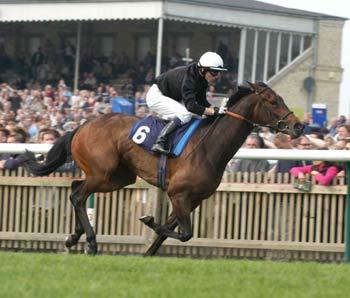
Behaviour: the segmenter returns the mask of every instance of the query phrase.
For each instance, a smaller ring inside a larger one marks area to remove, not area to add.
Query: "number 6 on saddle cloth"
[[[166,124],[163,120],[152,116],[149,116],[137,122],[132,128],[130,132],[129,136],[135,143],[139,145],[147,151],[152,154],[159,154],[152,151],[151,149],[159,133]],[[190,138],[200,124],[202,119],[192,119],[189,123],[182,126],[177,129],[174,133],[170,135],[166,144],[165,145],[165,149],[169,150],[172,156],[176,157],[180,155],[187,144]]]

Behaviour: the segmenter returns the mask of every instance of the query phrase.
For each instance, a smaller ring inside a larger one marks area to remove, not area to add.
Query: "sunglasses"
[[[220,70],[216,70],[210,69],[208,71],[211,75],[215,77],[219,74]]]

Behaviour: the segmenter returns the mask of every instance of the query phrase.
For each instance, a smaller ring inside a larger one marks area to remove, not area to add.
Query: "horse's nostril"
[[[294,130],[299,133],[301,134],[303,131],[305,127],[302,123],[296,123],[294,126]]]

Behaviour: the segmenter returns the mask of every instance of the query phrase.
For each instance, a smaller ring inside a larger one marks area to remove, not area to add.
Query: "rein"
[[[225,115],[226,114],[237,119],[248,122],[250,124],[254,127],[256,127],[260,125],[249,120],[243,116],[234,112],[228,111],[229,110],[225,111]]]

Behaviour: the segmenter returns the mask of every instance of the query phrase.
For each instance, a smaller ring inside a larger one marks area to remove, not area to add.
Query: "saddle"
[[[132,128],[129,134],[130,139],[134,142],[139,145],[151,154],[156,154],[151,149],[158,135],[162,129],[166,125],[166,121],[156,117],[149,116],[138,121]],[[178,128],[175,132],[170,135],[166,144],[165,143],[165,148],[169,150],[172,156],[176,157],[180,155],[184,149],[192,135],[201,122],[202,119],[192,119],[190,122]]]

